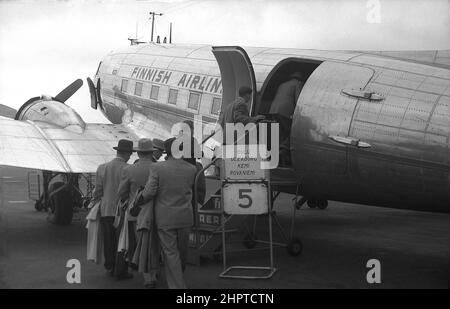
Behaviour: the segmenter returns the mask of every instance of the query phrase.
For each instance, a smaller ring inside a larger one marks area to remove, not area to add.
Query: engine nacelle
[[[55,100],[49,96],[43,96],[39,97],[36,97],[29,100],[21,106],[15,117],[16,120],[30,120],[34,122],[41,122],[51,124],[66,129],[75,133],[83,133],[86,125],[78,113],[77,113],[69,106],[61,102]]]

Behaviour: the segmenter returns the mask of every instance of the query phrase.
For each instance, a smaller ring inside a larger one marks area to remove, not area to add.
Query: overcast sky
[[[0,1],[0,103],[17,108],[30,98],[44,93],[54,95],[75,79],[93,76],[102,57],[109,51],[129,45],[127,38],[135,36],[137,26],[138,38],[149,40],[151,23],[148,19],[149,10],[166,14],[156,19],[155,35],[168,36],[169,22],[173,22],[173,43],[203,43],[207,44],[307,48],[320,49],[366,49],[377,50],[450,49],[450,0],[352,0],[346,1],[314,0],[253,0],[249,1],[199,0],[135,1],[130,0],[102,1],[89,0],[47,1]],[[86,82],[82,89],[70,99],[69,104],[76,109],[87,122],[105,122],[103,116],[89,108],[89,94]]]

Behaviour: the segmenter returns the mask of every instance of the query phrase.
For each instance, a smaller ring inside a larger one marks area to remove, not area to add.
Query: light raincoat
[[[87,222],[86,228],[88,229],[87,246],[87,260],[99,264],[102,262],[103,252],[103,240],[102,231],[100,223],[100,207],[101,201],[94,202],[96,203],[91,203],[88,207],[90,210],[86,218]]]

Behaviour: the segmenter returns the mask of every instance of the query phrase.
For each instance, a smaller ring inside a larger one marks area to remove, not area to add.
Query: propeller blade
[[[0,116],[1,116],[14,119],[15,116],[17,112],[16,110],[8,106],[1,104],[0,105]]]
[[[54,100],[59,101],[64,103],[66,101],[76,92],[80,89],[83,84],[83,81],[80,79],[78,79],[76,80],[64,89],[55,97],[54,96]]]

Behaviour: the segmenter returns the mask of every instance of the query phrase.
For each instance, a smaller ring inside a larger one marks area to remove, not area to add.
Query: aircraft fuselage
[[[296,180],[300,183],[302,194],[310,198],[335,200],[354,203],[431,211],[450,212],[450,69],[429,64],[402,60],[359,52],[340,52],[308,50],[257,48],[244,48],[252,65],[239,68],[251,75],[259,98],[252,101],[251,114],[267,113],[277,87],[292,71],[301,70],[307,77],[292,117],[291,151]],[[103,59],[95,78],[95,84],[100,79],[101,110],[112,123],[125,123],[142,136],[165,138],[171,136],[172,126],[178,122],[200,116],[204,124],[216,122],[223,101],[223,107],[236,96],[229,86],[240,81],[239,70],[222,73],[209,46],[186,46],[141,44],[110,54]]]

